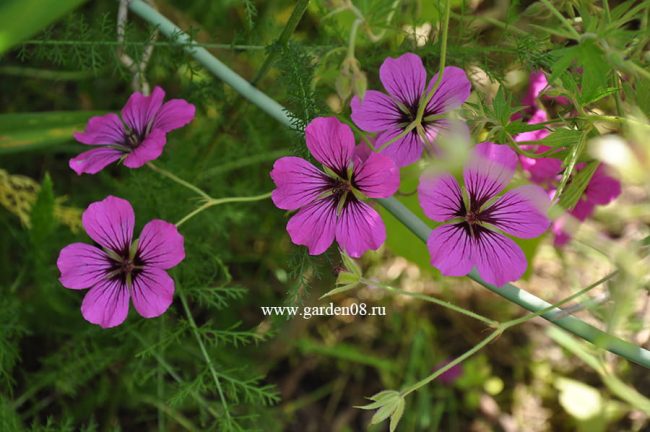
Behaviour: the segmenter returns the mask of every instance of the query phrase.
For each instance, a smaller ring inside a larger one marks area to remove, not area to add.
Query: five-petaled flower
[[[75,140],[87,145],[98,147],[82,153],[69,161],[69,166],[79,175],[84,173],[95,174],[113,162],[123,158],[123,164],[130,168],[138,168],[160,156],[166,143],[166,134],[189,123],[195,116],[195,107],[183,99],[173,99],[163,104],[165,92],[157,86],[149,97],[137,92],[133,93],[122,110],[122,119],[114,113],[94,117],[90,119],[84,132],[74,133]]]
[[[273,204],[282,209],[299,211],[288,221],[287,230],[294,244],[307,246],[310,254],[315,255],[325,252],[335,239],[343,250],[352,257],[358,257],[370,249],[376,250],[385,242],[386,230],[380,216],[368,203],[364,202],[366,198],[381,198],[391,196],[399,187],[399,172],[394,162],[389,158],[378,153],[364,151],[362,143],[355,150],[355,141],[351,128],[332,117],[321,117],[313,120],[305,129],[307,147],[314,158],[324,166],[324,172],[302,158],[294,157],[283,157],[275,162],[271,176],[277,187],[272,194]]]
[[[85,319],[104,328],[119,326],[127,318],[130,298],[136,310],[145,318],[157,317],[165,312],[173,302],[174,282],[166,271],[180,263],[185,257],[184,240],[174,224],[161,220],[152,220],[145,225],[139,238],[133,242],[135,216],[131,204],[126,200],[109,195],[102,201],[93,203],[83,212],[82,223],[87,233],[96,244],[74,243],[62,249],[56,263],[61,273],[60,281],[64,287],[71,289],[90,289],[83,299],[81,310]]]
[[[427,242],[432,264],[447,276],[464,276],[475,268],[483,279],[497,286],[501,286],[522,276],[527,266],[527,261],[520,247],[503,233],[522,238],[532,238],[541,235],[549,226],[550,222],[546,215],[550,201],[545,191],[537,185],[526,185],[515,188],[497,198],[498,194],[510,183],[517,164],[517,155],[508,147],[491,143],[482,143],[476,146],[473,156],[464,171],[465,194],[452,174],[433,175],[423,174],[418,189],[420,204],[428,218],[445,224],[433,230]]]
[[[370,90],[365,93],[363,100],[355,96],[351,102],[352,113],[351,118],[358,127],[367,132],[379,132],[376,144],[379,148],[394,140],[381,151],[392,158],[399,167],[411,164],[419,159],[425,146],[423,140],[418,134],[417,127],[401,138],[395,139],[416,119],[419,107],[426,94],[431,91],[438,78],[436,73],[425,88],[427,74],[420,57],[412,53],[407,53],[397,58],[387,58],[380,67],[380,79],[388,94]],[[451,123],[444,114],[463,104],[470,95],[471,85],[464,71],[456,67],[446,67],[443,72],[443,76],[431,99],[424,109],[421,126],[428,142],[434,143],[440,130],[456,127],[458,122]]]

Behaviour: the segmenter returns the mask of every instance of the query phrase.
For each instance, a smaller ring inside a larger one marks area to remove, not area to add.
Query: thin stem
[[[263,64],[253,79],[251,84],[256,85],[264,77],[270,68],[280,51],[277,47],[286,45],[291,35],[292,35],[304,14],[309,3],[309,0],[298,0],[289,19],[280,36],[275,44],[276,46],[270,51]]]
[[[499,322],[453,304],[425,294],[407,291],[397,288],[375,281],[368,280],[362,278],[361,282],[367,284],[365,285],[377,286],[387,291],[419,299],[425,301],[433,303],[446,308],[475,319],[484,323],[491,327],[498,328]]]
[[[241,202],[252,202],[267,199],[271,197],[272,191],[264,194],[255,196],[247,197],[231,197],[216,199],[210,198],[203,204],[185,216],[175,224],[178,228],[180,226],[193,217],[205,210],[211,207],[219,205],[228,203]]]
[[[202,197],[207,200],[213,199],[205,192],[196,186],[180,178],[172,173],[150,162],[146,165],[154,171],[189,189],[193,191]]]
[[[495,330],[478,344],[463,354],[444,366],[438,369],[427,377],[408,387],[400,393],[403,397],[429,383],[445,372],[478,352],[508,329],[555,310],[560,306],[569,302],[572,300],[585,294],[594,288],[615,276],[619,271],[614,271],[601,279],[555,304],[531,314],[526,315],[523,317],[515,319],[498,324]]]
[[[541,0],[542,2],[550,12],[554,14],[567,29],[572,35],[575,39],[579,39],[580,35],[571,24],[553,5],[549,0]]]
[[[500,326],[491,333],[479,343],[458,357],[425,378],[410,386],[400,392],[402,397],[404,397],[409,394],[426,385],[437,378],[439,376],[453,367],[464,361],[479,351],[503,333],[504,329]]]
[[[169,363],[157,352],[153,349],[152,354],[154,357],[163,368],[176,382],[182,386],[186,385],[185,381],[177,374]],[[211,407],[207,400],[202,397],[199,393],[192,389],[190,389],[190,395],[194,398],[196,402],[203,406],[206,410],[212,414],[216,420],[222,416],[212,407]],[[137,331],[131,330],[132,334],[140,341],[143,346],[149,347],[150,343],[143,338]]]
[[[225,412],[226,417],[230,423],[230,414],[226,399],[223,392],[219,379],[211,358],[209,355],[200,335],[196,324],[190,310],[183,291],[179,290],[179,296],[180,298],[189,323],[195,337],[198,343],[203,356],[207,364],[216,386]]]
[[[426,96],[421,102],[418,108],[417,116],[415,122],[419,125],[422,121],[425,109],[440,85],[442,81],[444,71],[446,63],[446,58],[449,22],[450,14],[450,8],[451,0],[445,0],[445,7],[443,21],[439,67],[437,78],[433,86]]]
[[[286,126],[292,128],[292,123],[286,109],[268,96],[254,87],[204,49],[190,45],[186,49],[194,58],[213,74],[231,86],[263,111]],[[602,347],[640,365],[650,368],[650,351],[606,333],[572,316],[555,319],[548,313],[542,317],[564,329],[592,343],[597,343]],[[547,302],[511,284],[498,287],[485,281],[473,271],[468,276],[491,291],[532,312],[542,310],[549,306]],[[132,11],[159,28],[162,33],[183,43],[191,42],[191,38],[179,28],[155,10],[141,0],[131,0],[130,7]],[[394,198],[377,199],[380,204],[425,243],[432,230],[421,220]]]

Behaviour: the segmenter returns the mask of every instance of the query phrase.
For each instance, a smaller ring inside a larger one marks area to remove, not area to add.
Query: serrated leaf
[[[557,79],[569,68],[576,58],[576,53],[577,47],[573,46],[552,51],[551,54],[552,56],[557,58],[555,62],[552,64],[551,69],[552,73],[548,79],[549,83],[551,84]]]
[[[582,134],[580,130],[564,128],[560,128],[555,130],[550,134],[539,142],[550,147],[565,147],[570,148],[578,143]]]
[[[501,85],[498,90],[494,98],[493,103],[493,109],[495,118],[499,124],[503,125],[507,125],[511,116],[512,109],[508,100],[506,97],[504,87],[505,86]]]
[[[574,175],[571,181],[567,186],[559,201],[560,206],[565,209],[572,209],[578,203],[589,183],[599,164],[597,161],[592,161]]]
[[[588,40],[579,45],[578,56],[579,62],[582,67],[582,91],[579,97],[580,101],[584,104],[591,103],[607,88],[609,67],[601,49],[597,47],[593,41]]]

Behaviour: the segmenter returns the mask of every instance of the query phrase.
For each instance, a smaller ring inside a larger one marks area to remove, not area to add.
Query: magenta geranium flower
[[[121,324],[127,317],[130,299],[139,314],[146,318],[157,317],[166,311],[172,303],[175,283],[166,271],[180,263],[184,258],[184,240],[174,225],[162,220],[152,220],[144,226],[139,239],[133,240],[135,218],[133,209],[128,201],[111,195],[101,201],[93,203],[83,212],[82,222],[87,234],[97,244],[73,243],[62,249],[56,263],[61,273],[60,281],[64,287],[77,290],[91,288],[83,299],[81,310],[85,319],[104,328],[114,327]]]
[[[393,195],[399,186],[399,174],[395,163],[389,158],[377,153],[364,151],[361,147],[355,151],[355,139],[350,128],[333,117],[313,119],[305,130],[307,147],[314,158],[324,166],[324,172],[304,159],[296,157],[283,157],[275,162],[271,176],[277,187],[272,194],[273,204],[282,209],[299,211],[288,221],[287,230],[294,244],[307,246],[310,254],[315,255],[325,252],[335,239],[343,250],[352,257],[358,257],[368,250],[380,248],[386,237],[385,226],[378,213],[366,202],[366,198],[383,198]]]
[[[530,180],[538,184],[546,184],[555,180],[557,176],[562,170],[562,162],[560,159],[549,157],[532,158],[524,155],[519,155],[519,159],[523,170],[529,174]],[[551,133],[546,129],[540,129],[538,130],[521,133],[515,136],[514,139],[517,142],[540,141],[546,137]],[[524,144],[519,147],[524,150],[540,154],[552,149],[548,146],[533,144]],[[540,109],[535,112],[527,124],[536,124],[544,122],[548,120],[548,116],[545,111]]]
[[[82,153],[69,161],[69,166],[79,175],[84,173],[95,174],[111,163],[122,159],[124,165],[130,168],[138,168],[160,156],[166,143],[166,134],[189,123],[195,116],[195,107],[183,99],[173,99],[163,104],[165,93],[160,87],[156,87],[149,97],[136,92],[131,95],[121,113],[123,118],[114,113],[94,117],[90,119],[84,132],[77,132],[73,135],[78,142],[97,147]]]
[[[429,81],[425,92],[426,72],[420,57],[411,53],[407,53],[397,58],[387,58],[380,67],[380,79],[388,94],[370,90],[365,93],[363,100],[355,96],[351,102],[352,113],[351,117],[355,124],[365,131],[379,133],[376,144],[378,148],[393,139],[405,130],[410,123],[414,121],[422,98],[430,91],[437,80],[437,74]],[[427,141],[434,142],[438,134],[441,130],[453,127],[449,120],[442,118],[442,115],[462,105],[470,95],[471,85],[464,71],[456,67],[446,67],[443,72],[443,77],[438,88],[425,108],[422,125],[427,136]],[[398,166],[404,166],[419,160],[425,144],[414,128],[409,134],[387,146],[382,152],[393,159]]]
[[[579,201],[575,206],[568,214],[582,223],[593,214],[597,205],[607,205],[615,199],[621,194],[621,185],[619,181],[607,174],[606,167],[601,164],[597,168]],[[562,216],[553,222],[552,231],[555,235],[554,242],[555,246],[563,246],[568,243],[572,236],[565,230],[566,221],[566,217]],[[577,168],[579,170],[584,168],[584,164],[580,164]],[[550,193],[554,194],[555,190]]]
[[[498,286],[520,278],[527,267],[526,259],[520,247],[505,234],[521,238],[532,238],[541,235],[551,224],[546,214],[550,201],[545,191],[537,185],[526,185],[513,189],[498,197],[499,193],[509,184],[517,164],[517,155],[508,147],[486,142],[476,146],[474,155],[464,170],[464,192],[451,174],[435,175],[423,175],[418,188],[419,200],[425,214],[434,221],[443,222],[443,225],[433,230],[427,242],[432,264],[447,276],[464,276],[475,268],[483,279]]]

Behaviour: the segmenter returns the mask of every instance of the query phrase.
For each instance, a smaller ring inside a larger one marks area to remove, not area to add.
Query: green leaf
[[[550,134],[539,142],[542,144],[551,147],[562,147],[571,148],[579,142],[582,132],[578,130],[574,129],[560,128],[555,130]]]
[[[574,208],[582,196],[590,181],[599,164],[597,161],[592,161],[574,175],[571,181],[567,186],[559,201],[561,207],[568,210]]]
[[[346,252],[341,251],[341,257],[344,265],[347,270],[354,275],[358,277],[362,277],[362,271],[360,267],[355,260],[345,253]]]
[[[84,129],[85,125],[90,117],[101,114],[103,112],[79,111],[53,112],[6,114],[0,115],[0,154],[16,153],[26,151],[53,147],[73,140],[73,133]]]
[[[554,81],[558,78],[569,68],[576,58],[577,45],[572,47],[564,48],[552,51],[551,55],[556,58],[555,62],[551,66],[551,70],[552,72],[548,80],[549,84],[553,84]]]
[[[582,67],[582,91],[579,95],[579,99],[583,104],[587,104],[596,100],[608,87],[608,72],[610,69],[603,53],[601,49],[596,46],[593,40],[587,40],[579,45],[578,56],[579,63]]]
[[[512,111],[509,101],[505,94],[505,90],[503,85],[501,85],[498,90],[493,101],[493,107],[495,118],[498,122],[500,124],[504,126],[508,124]]]
[[[395,431],[404,412],[405,406],[405,401],[402,397],[400,399],[395,410],[391,416],[390,419],[390,432],[394,432]]]
[[[3,0],[0,4],[0,55],[21,41],[35,34],[77,7],[82,4],[85,0]]]

